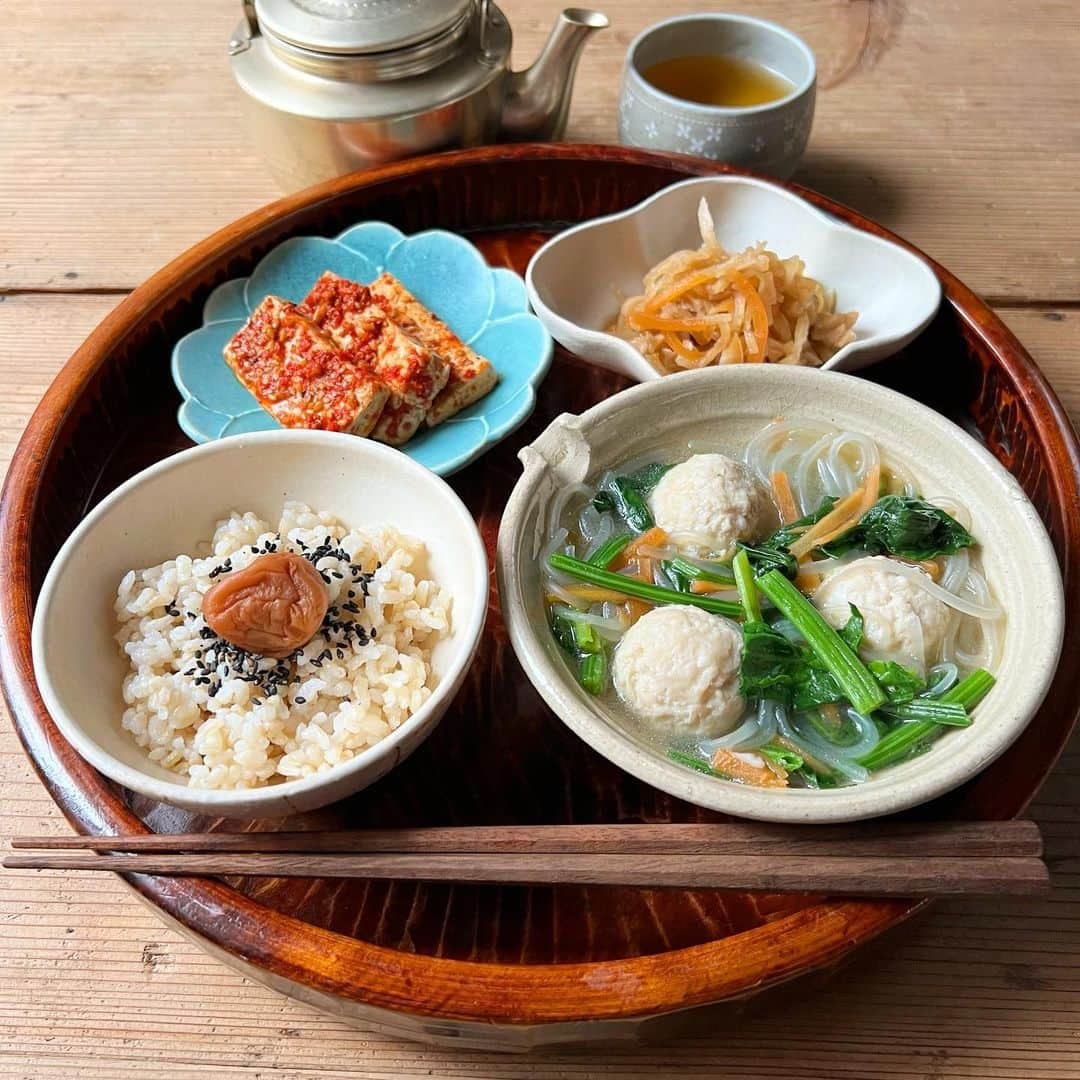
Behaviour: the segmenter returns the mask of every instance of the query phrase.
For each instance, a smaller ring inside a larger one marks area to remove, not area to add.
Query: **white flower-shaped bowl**
[[[315,809],[369,786],[406,757],[432,732],[462,683],[479,642],[487,611],[488,571],[483,541],[469,512],[447,483],[402,453],[367,439],[327,432],[279,430],[233,436],[175,454],[142,471],[112,492],[85,517],[58,553],[46,577],[35,608],[32,639],[35,678],[45,704],[63,737],[96,769],[133,792],[209,815],[245,818],[278,817]],[[277,521],[284,501],[300,500],[357,528],[387,523],[426,542],[427,572],[452,595],[451,632],[436,645],[431,661],[435,680],[432,696],[396,730],[350,760],[308,777],[246,790],[212,790],[189,787],[183,778],[152,761],[122,728],[122,681],[129,668],[113,637],[117,628],[113,608],[118,584],[127,569],[152,566],[183,553],[193,553],[211,537],[216,522],[235,510],[252,510],[265,519]]]
[[[855,340],[837,352],[824,367],[851,372],[889,356],[911,341],[932,319],[940,303],[941,287],[936,275],[922,259],[892,242],[857,229],[826,215],[780,185],[745,176],[719,176],[683,181],[662,190],[631,209],[570,228],[547,242],[532,258],[525,277],[531,306],[554,338],[575,355],[639,381],[662,377],[631,344],[609,333],[624,298],[642,293],[642,278],[651,267],[675,251],[700,246],[696,208],[704,196],[714,217],[719,242],[732,252],[762,241],[784,258],[797,255],[805,261],[806,272],[836,292],[837,311],[859,311]]]
[[[497,565],[502,607],[513,647],[527,675],[554,712],[591,747],[639,779],[690,803],[748,818],[795,823],[850,821],[893,813],[935,798],[974,776],[1002,753],[1021,734],[1044,698],[1058,663],[1064,627],[1064,601],[1060,572],[1051,542],[1037,513],[1014,478],[969,435],[927,406],[861,378],[777,365],[740,365],[696,371],[630,388],[575,416],[563,414],[520,454],[525,472],[513,491],[499,529]],[[663,448],[724,442],[733,448],[744,444],[776,416],[862,432],[877,441],[886,455],[907,469],[926,498],[947,494],[968,508],[988,581],[1006,613],[1002,654],[995,671],[997,682],[977,708],[972,726],[947,733],[921,756],[882,770],[860,785],[826,790],[757,788],[705,776],[667,759],[580,687],[547,625],[539,561],[553,498],[569,484],[595,482],[608,468]]]

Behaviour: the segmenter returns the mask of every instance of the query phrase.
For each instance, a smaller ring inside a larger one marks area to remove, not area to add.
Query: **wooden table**
[[[828,986],[712,1035],[664,1048],[527,1061],[475,1052],[433,1050],[352,1029],[246,981],[164,927],[113,878],[0,873],[0,1076],[270,1080],[367,1076],[610,1078],[652,1076],[1009,1078],[1080,1077],[1080,743],[1076,741],[1036,800],[1033,812],[1045,831],[1057,889],[1044,901],[947,902],[841,972]],[[783,21],[805,36],[819,56],[821,88],[811,148],[797,179],[866,212],[920,245],[992,302],[1049,374],[1074,419],[1080,416],[1080,65],[1080,20],[1069,2],[833,0],[796,4],[760,0],[729,5]],[[130,0],[8,5],[0,49],[0,450],[6,462],[36,401],[71,351],[127,291],[194,241],[279,194],[247,143],[223,48],[240,6],[228,0],[149,5]],[[629,39],[648,21],[701,3],[606,0],[615,26],[593,40],[582,62],[569,133],[577,140],[613,140],[618,71]],[[63,831],[63,820],[35,778],[4,715],[0,720],[0,833]],[[522,63],[534,54],[559,4],[553,0],[507,0]]]

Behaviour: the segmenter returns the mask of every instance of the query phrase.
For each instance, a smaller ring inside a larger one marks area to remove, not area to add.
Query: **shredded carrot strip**
[[[725,586],[715,582],[711,582],[703,580],[695,580],[690,583],[690,593],[701,595],[722,592],[730,592],[733,586]]]
[[[862,504],[864,493],[862,489],[858,489],[836,504],[832,510],[816,524],[811,526],[796,540],[791,544],[789,550],[797,559],[801,558],[822,542],[821,538],[830,533],[840,524],[845,528]]]
[[[767,310],[756,288],[744,275],[737,271],[731,271],[733,288],[744,297],[752,322],[757,347],[752,354],[747,357],[747,362],[763,362],[765,357],[769,326]]]
[[[642,581],[653,584],[653,560],[649,557],[638,554],[636,549],[639,544],[663,543],[667,536],[666,532],[658,527],[653,527],[640,535],[628,545],[622,554],[631,553],[627,564],[632,561],[636,567],[633,576]],[[624,621],[632,625],[655,606],[646,601],[631,597],[626,599],[623,608],[625,615]]]
[[[639,535],[624,548],[624,554],[630,551],[631,557],[635,556],[641,546],[647,546],[660,547],[668,541],[668,534],[664,529],[658,526],[654,526]]]
[[[611,563],[607,569],[616,572],[626,567],[629,562],[636,559],[639,545],[659,547],[667,543],[668,535],[665,530],[657,526],[653,526],[633,539]],[[651,576],[648,580],[652,580]]]
[[[680,297],[695,287],[717,279],[721,274],[715,269],[707,269],[692,273],[675,282],[666,292],[659,293],[647,301],[644,307],[645,312],[654,313],[668,303]]]
[[[608,601],[619,603],[626,599],[625,595],[616,591],[592,585],[585,585],[571,586],[561,586],[565,592],[580,599],[591,602],[604,602]]]
[[[743,760],[732,752],[725,749],[718,749],[714,755],[711,764],[713,769],[735,779],[754,786],[771,787],[787,787],[787,771],[777,766],[775,771],[765,765],[757,766]]]
[[[880,481],[881,475],[880,464],[875,464],[868,472],[867,478],[865,484],[865,491],[863,504],[861,510],[860,517],[868,511],[874,504],[877,501],[880,489]]]
[[[880,483],[880,469],[876,466],[869,470],[863,485],[835,505],[832,511],[801,535],[790,547],[790,553],[800,560],[814,548],[825,545],[853,526],[876,501]]]
[[[786,473],[779,471],[771,474],[770,481],[781,517],[781,524],[788,524],[798,519],[799,515],[794,500],[789,479]]]
[[[684,345],[675,334],[669,331],[664,334],[664,338],[666,342],[673,351],[684,359],[692,363],[700,363],[704,357],[704,353]]]
[[[633,330],[651,330],[660,331],[665,330],[689,333],[697,332],[708,333],[715,331],[720,323],[714,319],[667,317],[636,312],[632,312],[627,317],[627,322]],[[734,305],[729,301],[721,301],[714,305],[710,314],[730,313]]]
[[[794,583],[798,589],[804,593],[809,593],[814,591],[821,583],[821,575],[811,572],[799,571],[794,579]]]
[[[815,546],[820,546],[830,542],[855,525],[877,500],[880,480],[880,471],[876,466],[869,471],[862,491],[859,505],[855,513],[844,523],[835,527],[830,531],[816,540]]]

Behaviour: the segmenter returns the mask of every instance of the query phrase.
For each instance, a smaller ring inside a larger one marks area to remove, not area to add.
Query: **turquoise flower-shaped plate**
[[[386,269],[478,353],[490,360],[500,377],[492,393],[433,429],[424,428],[400,449],[437,474],[446,476],[464,467],[514,430],[531,414],[535,404],[535,388],[549,370],[553,349],[551,337],[529,309],[522,277],[507,269],[489,267],[475,247],[457,234],[435,230],[407,236],[386,223],[367,222],[348,229],[335,238],[299,237],[283,242],[261,260],[250,277],[230,280],[213,291],[203,309],[203,325],[177,342],[172,355],[172,376],[183,398],[177,422],[195,443],[280,427],[236,378],[222,357],[225,345],[267,294],[299,302],[326,269],[354,281],[368,284]]]

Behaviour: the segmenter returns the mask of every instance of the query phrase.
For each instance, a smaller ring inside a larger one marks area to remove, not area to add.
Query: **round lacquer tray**
[[[420,1038],[520,1047],[639,1037],[686,1027],[680,1012],[706,1005],[735,1005],[753,993],[827,965],[917,910],[921,902],[607,888],[475,887],[333,880],[160,878],[130,875],[127,882],[167,919],[247,975],[344,1017]],[[66,817],[82,833],[213,829],[223,824],[135,798],[91,770],[61,738],[42,705],[31,670],[30,626],[35,594],[53,555],[86,509],[133,472],[188,444],[174,422],[178,400],[166,363],[172,343],[199,324],[203,302],[214,285],[247,272],[271,246],[295,234],[330,234],[367,218],[390,221],[407,233],[435,226],[467,233],[492,263],[522,270],[540,243],[563,225],[628,207],[675,179],[726,171],[709,163],[615,148],[543,145],[481,149],[409,162],[341,179],[275,203],[212,236],[170,264],[119,305],[67,364],[36,411],[14,457],[3,495],[0,544],[6,558],[0,643],[5,693],[27,751]],[[261,827],[318,829],[368,826],[709,820],[713,815],[673,799],[620,772],[568,732],[527,683],[510,649],[493,584],[487,631],[469,680],[437,731],[409,760],[369,790],[319,813]],[[1064,569],[1068,609],[1080,611],[1080,453],[1066,416],[1026,351],[985,305],[949,273],[937,266],[946,299],[935,321],[904,353],[866,374],[921,398],[964,425],[1015,473],[1046,521]],[[1054,762],[1074,723],[1080,692],[1080,665],[1062,664],[1046,703],[1013,749],[968,786],[919,811],[925,817],[1005,818],[1020,812]],[[492,555],[502,506],[520,471],[515,453],[561,411],[578,412],[625,384],[560,352],[526,426],[451,480],[478,517]],[[864,230],[887,236],[877,225],[817,194],[794,188],[813,203]],[[1080,648],[1080,623],[1068,627],[1064,656]]]

